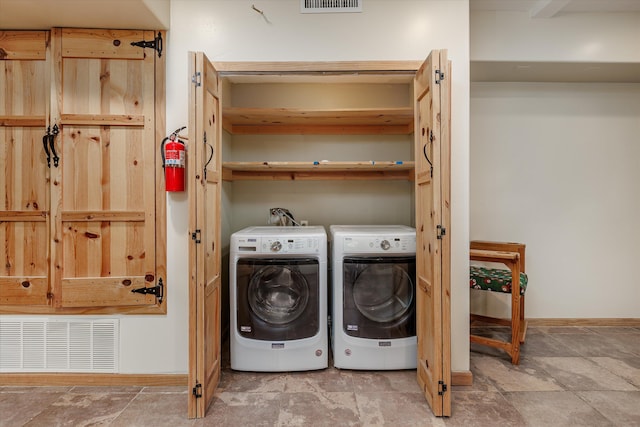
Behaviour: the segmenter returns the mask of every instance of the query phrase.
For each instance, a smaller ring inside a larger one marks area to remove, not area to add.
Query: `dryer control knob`
[[[272,252],[277,252],[281,250],[282,248],[282,243],[279,241],[275,241],[271,243],[271,248],[270,248]]]
[[[388,240],[383,240],[380,245],[380,247],[384,250],[389,250],[391,246]]]

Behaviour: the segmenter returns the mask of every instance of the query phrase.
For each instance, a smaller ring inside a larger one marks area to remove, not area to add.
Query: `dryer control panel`
[[[343,253],[415,253],[416,249],[416,240],[415,235],[408,236],[400,235],[381,235],[377,236],[347,236],[343,237]]]
[[[321,245],[319,238],[295,236],[280,236],[278,237],[251,237],[238,239],[236,248],[238,252],[247,252],[267,254],[267,253],[278,254],[305,254],[320,253]]]

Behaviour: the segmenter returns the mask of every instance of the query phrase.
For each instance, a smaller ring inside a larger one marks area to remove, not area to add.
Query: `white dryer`
[[[332,342],[334,366],[338,368],[372,370],[415,369],[417,364],[415,301],[416,295],[416,265],[415,261],[416,235],[414,228],[399,225],[369,226],[345,225],[334,225],[330,227],[332,264]]]
[[[284,372],[322,369],[328,367],[327,297],[327,234],[322,226],[294,227],[270,226],[249,227],[232,234],[230,248],[230,301],[231,307],[230,360],[232,369],[243,371]]]

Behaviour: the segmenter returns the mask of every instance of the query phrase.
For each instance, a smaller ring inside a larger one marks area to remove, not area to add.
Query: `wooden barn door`
[[[418,358],[417,377],[426,399],[436,416],[451,416],[450,319],[450,268],[449,225],[450,189],[449,118],[450,74],[446,51],[432,51],[417,73],[414,82],[415,104],[415,153],[416,173],[415,178],[417,257],[417,324]]]
[[[0,241],[4,242],[0,246],[0,305],[17,306],[33,305],[40,306],[48,304],[51,293],[48,278],[49,234],[49,168],[46,154],[49,150],[49,138],[44,137],[48,121],[50,66],[49,49],[49,31],[0,31],[0,176]]]
[[[190,363],[189,376],[190,396],[188,406],[189,418],[204,417],[214,397],[214,393],[220,379],[221,369],[221,190],[222,183],[221,165],[221,107],[218,74],[204,54],[190,52],[189,57],[189,73],[191,80],[189,103],[189,138],[187,166],[188,170],[189,228],[192,239],[189,252],[190,275],[189,286],[189,359]]]
[[[52,29],[52,49],[55,73],[52,88],[51,126],[58,128],[55,149],[60,162],[51,168],[52,260],[50,273],[54,284],[54,305],[60,307],[116,307],[161,305],[161,299],[150,293],[131,292],[135,289],[153,288],[166,278],[156,271],[156,146],[155,117],[156,62],[161,60],[153,49],[145,49],[131,44],[143,40],[154,40],[153,31]]]

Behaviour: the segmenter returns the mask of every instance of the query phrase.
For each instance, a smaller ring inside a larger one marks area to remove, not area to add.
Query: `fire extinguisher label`
[[[165,157],[165,167],[174,167],[185,168],[185,150],[167,150]]]

